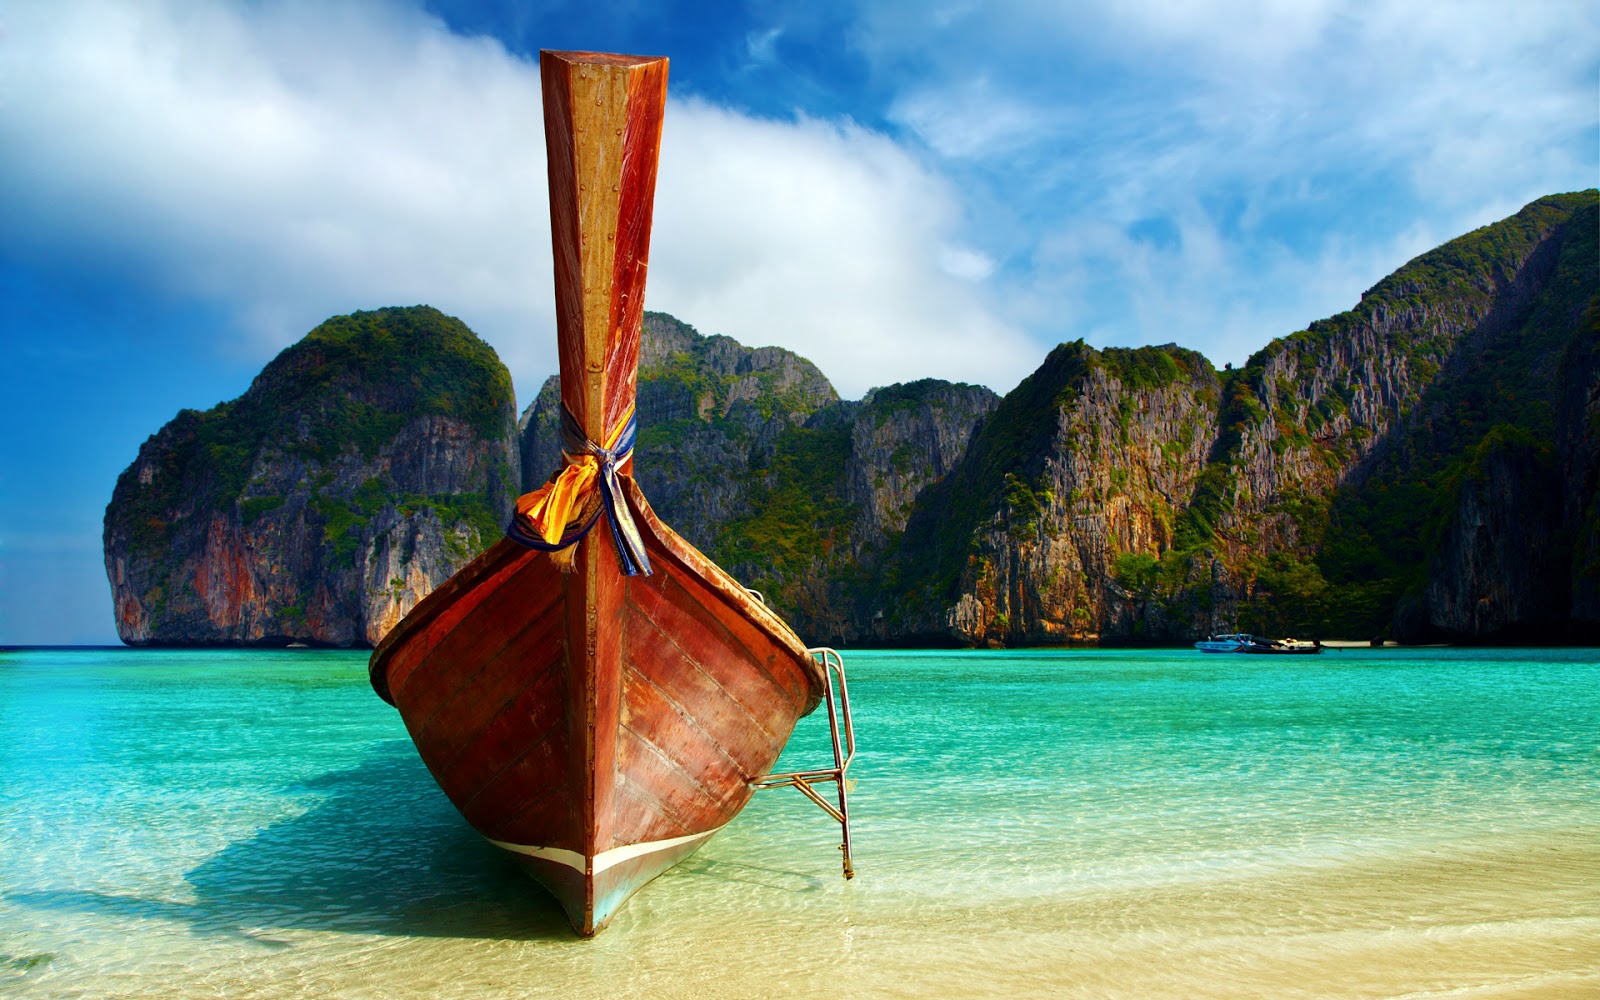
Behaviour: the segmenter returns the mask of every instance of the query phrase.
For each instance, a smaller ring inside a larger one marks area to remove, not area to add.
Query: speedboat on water
[[[1224,633],[1210,636],[1205,639],[1195,643],[1195,648],[1205,653],[1233,653],[1244,652],[1246,647],[1258,641],[1254,636],[1246,633]]]
[[[1195,643],[1195,648],[1202,652],[1211,653],[1288,654],[1319,654],[1322,648],[1319,640],[1298,640],[1291,638],[1273,640],[1246,633],[1224,633],[1210,636]]]

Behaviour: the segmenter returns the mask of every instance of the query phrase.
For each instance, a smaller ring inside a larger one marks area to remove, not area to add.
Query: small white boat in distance
[[[1316,640],[1304,640],[1286,639],[1272,640],[1246,633],[1224,633],[1214,635],[1195,643],[1195,648],[1205,653],[1290,654],[1317,654],[1321,652],[1321,643]]]
[[[1235,653],[1244,652],[1246,647],[1258,641],[1253,635],[1242,633],[1224,633],[1210,636],[1203,640],[1195,643],[1195,648],[1205,653]]]

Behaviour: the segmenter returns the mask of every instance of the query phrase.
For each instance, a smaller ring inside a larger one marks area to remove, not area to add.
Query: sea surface
[[[852,804],[857,879],[841,879],[837,824],[791,789],[767,791],[696,855],[640,892],[597,939],[576,939],[553,900],[464,825],[420,763],[395,711],[370,692],[364,654],[326,651],[0,651],[0,997],[763,997],[774,996],[1389,997],[1600,997],[1600,650],[1353,649],[1309,657],[1208,656],[1189,651],[845,652],[859,747]],[[801,723],[783,764],[819,767],[830,755],[821,712]]]

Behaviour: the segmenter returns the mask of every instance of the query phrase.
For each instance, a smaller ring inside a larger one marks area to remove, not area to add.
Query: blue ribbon
[[[624,575],[650,575],[652,571],[642,538],[627,506],[618,477],[618,467],[631,457],[637,434],[637,416],[631,413],[613,448],[607,449],[587,438],[575,418],[563,403],[561,409],[561,429],[564,461],[573,465],[586,453],[597,458],[602,504],[586,522],[565,532],[558,543],[549,543],[524,526],[520,517],[514,516],[506,530],[507,537],[525,547],[542,551],[556,551],[574,545],[589,533],[602,513],[606,513]]]

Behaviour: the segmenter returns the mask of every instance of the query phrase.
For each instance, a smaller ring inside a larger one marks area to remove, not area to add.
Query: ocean
[[[370,692],[364,653],[332,651],[17,650],[0,656],[0,996],[77,997],[1037,997],[1600,997],[1600,650],[1332,649],[1317,657],[1208,656],[1185,650],[845,651],[859,746],[852,803],[856,880],[841,878],[837,824],[791,789],[766,791],[699,853],[640,892],[597,939],[576,939],[552,899],[462,823],[416,756],[397,713]],[[780,767],[819,766],[830,758],[824,712],[802,721]]]

